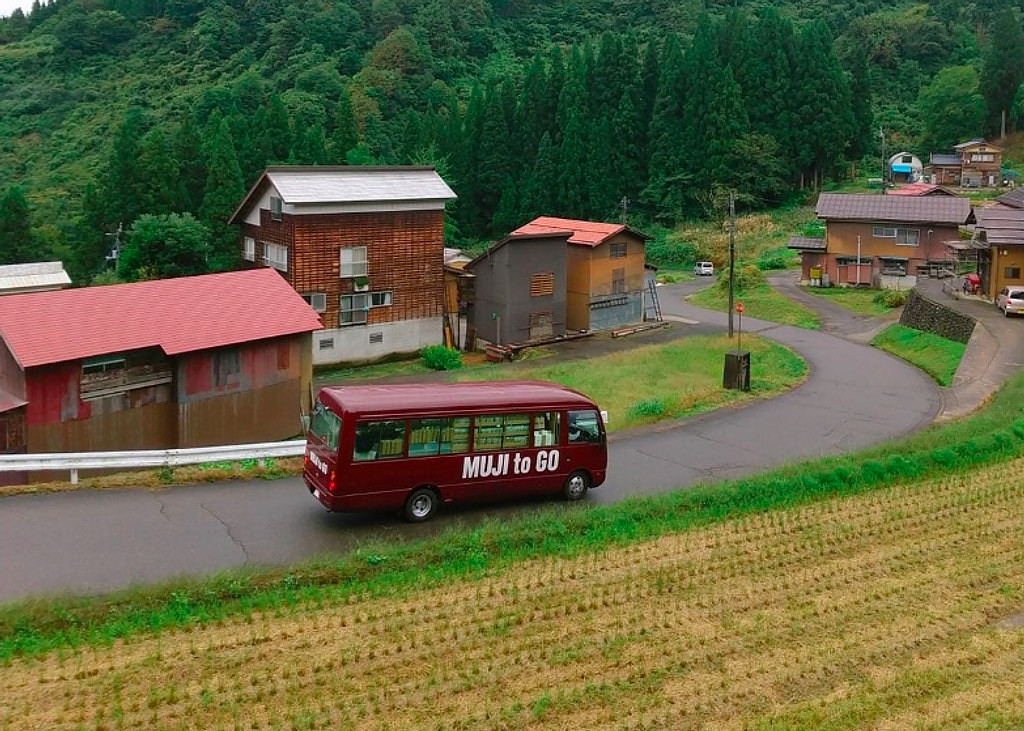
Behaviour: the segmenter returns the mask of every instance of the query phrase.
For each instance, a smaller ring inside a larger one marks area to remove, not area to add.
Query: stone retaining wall
[[[976,323],[973,318],[946,306],[933,301],[922,295],[915,289],[911,293],[900,319],[902,325],[933,334],[958,342],[967,343],[970,338]]]

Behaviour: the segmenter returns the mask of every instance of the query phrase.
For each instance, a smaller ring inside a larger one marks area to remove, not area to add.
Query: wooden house
[[[933,153],[930,158],[930,164],[925,170],[925,176],[929,182],[939,185],[970,187],[993,187],[1002,185],[1002,149],[980,138],[972,140],[956,145],[954,154]]]
[[[281,166],[267,168],[230,219],[241,227],[241,254],[244,266],[266,266],[276,269],[323,318],[324,330],[313,339],[314,364],[369,361],[397,353],[407,353],[442,342],[444,321],[443,249],[445,204],[456,196],[432,167],[313,167]]]
[[[309,411],[311,378],[310,333],[321,327],[317,315],[274,270],[256,270],[0,297],[0,452],[62,452],[184,447],[278,440],[302,433],[302,415]]]
[[[981,277],[981,290],[992,301],[1005,286],[1024,286],[1024,207],[998,205],[982,209],[977,212],[976,242],[979,246],[978,257],[978,273]]]
[[[646,242],[649,237],[622,224],[604,223],[552,217],[539,217],[516,230],[512,235],[559,234],[569,231],[566,265],[566,329],[570,331],[603,330],[639,322],[644,319],[645,258]]]
[[[889,286],[912,287],[916,276],[930,271],[932,266],[947,261],[946,242],[959,239],[959,226],[974,222],[970,201],[963,197],[937,196],[909,196],[821,193],[815,212],[825,224],[825,237],[793,237],[788,246],[801,252],[802,278],[807,281],[826,280],[833,285]]]
[[[474,296],[466,314],[478,336],[489,343],[502,345],[524,343],[564,335],[566,331],[567,309],[567,277],[568,241],[573,231],[553,231],[529,234],[511,234],[465,265],[465,270],[473,276]]]
[[[60,261],[17,264],[0,266],[0,295],[5,295],[47,291],[65,288],[71,285],[71,280]]]

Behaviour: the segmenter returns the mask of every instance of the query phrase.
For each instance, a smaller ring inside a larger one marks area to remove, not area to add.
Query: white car
[[[1024,313],[1024,289],[1018,288],[1004,287],[997,297],[996,302],[997,309],[1001,310],[1007,318],[1011,314],[1019,314]]]
[[[701,261],[694,264],[693,274],[697,276],[714,276],[714,267],[712,262],[708,261]]]

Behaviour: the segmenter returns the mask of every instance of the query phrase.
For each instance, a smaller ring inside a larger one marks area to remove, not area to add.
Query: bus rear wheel
[[[582,499],[586,494],[590,486],[590,478],[588,473],[582,470],[577,470],[568,477],[563,488],[563,495],[567,501],[577,501]]]
[[[435,514],[439,506],[439,498],[437,493],[429,488],[418,488],[411,493],[406,501],[404,511],[406,520],[415,523],[430,520]]]

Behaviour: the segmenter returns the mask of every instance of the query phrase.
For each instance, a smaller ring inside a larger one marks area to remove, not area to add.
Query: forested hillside
[[[540,213],[615,219],[625,198],[631,215],[667,223],[706,214],[731,187],[745,208],[769,207],[850,170],[852,164],[879,166],[878,128],[884,128],[888,145],[923,153],[970,136],[999,133],[1004,111],[1009,129],[1023,123],[1024,0],[949,0],[905,5],[881,0],[740,1],[736,0],[549,0],[57,0],[0,22],[0,263],[62,257],[78,283],[87,283],[103,270],[112,234],[121,223],[127,241],[119,272],[123,278],[161,276],[231,266],[237,243],[225,220],[266,163],[435,163],[460,197],[450,213],[452,244],[486,241]]]

